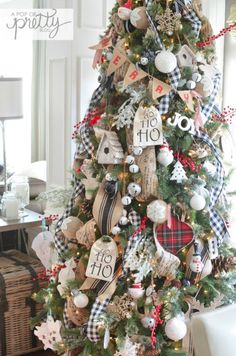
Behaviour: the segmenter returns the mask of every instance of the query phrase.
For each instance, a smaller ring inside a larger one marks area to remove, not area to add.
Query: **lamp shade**
[[[23,117],[22,96],[22,78],[9,78],[1,77],[0,80],[0,120],[20,119]]]

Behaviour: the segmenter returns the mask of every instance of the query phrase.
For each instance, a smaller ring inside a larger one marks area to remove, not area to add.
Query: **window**
[[[23,77],[23,108],[24,118],[20,120],[12,120],[6,122],[6,143],[7,161],[8,171],[14,171],[21,169],[29,164],[31,159],[31,90],[32,68],[32,64],[33,42],[27,41],[15,41],[11,41],[1,42],[0,69],[0,76],[9,77]],[[16,1],[0,1],[0,8],[9,8],[32,7],[33,0],[20,0]],[[0,163],[3,163],[3,158],[2,147],[0,147]],[[0,144],[2,144],[2,138],[0,135]]]

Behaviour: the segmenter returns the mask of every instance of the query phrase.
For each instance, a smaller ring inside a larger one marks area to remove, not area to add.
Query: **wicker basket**
[[[18,251],[12,250],[11,251],[0,253],[0,356],[11,356],[22,355],[29,352],[42,349],[41,345],[30,329],[30,318],[34,316],[39,311],[39,307],[32,301],[31,296],[33,292],[37,292],[40,286],[37,279],[33,280],[37,273],[44,271],[43,267],[37,259],[28,256]]]

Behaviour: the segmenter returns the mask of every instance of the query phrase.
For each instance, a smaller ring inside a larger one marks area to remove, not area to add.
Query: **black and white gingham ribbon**
[[[98,324],[98,319],[100,316],[105,310],[110,301],[110,299],[106,299],[102,302],[101,302],[98,297],[92,307],[91,311],[90,316],[87,327],[87,336],[89,340],[95,343],[99,341],[100,339],[100,337],[98,331],[97,322]]]
[[[188,9],[183,15],[184,18],[188,20],[192,23],[192,29],[194,33],[195,33],[198,38],[199,36],[202,24],[200,19],[199,18],[196,14],[194,10],[190,9]]]
[[[73,327],[73,323],[70,320],[68,314],[67,306],[67,302],[65,302],[63,314],[63,319],[64,327],[68,329]]]
[[[55,233],[54,240],[55,245],[57,252],[59,256],[64,253],[68,250],[68,248],[61,233],[61,227],[63,223],[64,219],[65,219],[70,216],[71,212],[72,207],[73,209],[75,199],[80,195],[85,193],[84,185],[77,179],[76,178],[74,183],[75,185],[71,198],[66,207],[62,217],[58,220]]]
[[[214,107],[219,90],[221,79],[221,74],[219,73],[217,73],[213,79],[214,87],[213,92],[212,92],[208,103],[202,106],[202,114],[204,114],[207,119],[208,119],[212,112]]]
[[[202,132],[196,132],[196,137],[202,140],[209,146],[211,150],[214,155],[216,162],[216,185],[211,189],[210,194],[210,202],[208,208],[210,219],[210,223],[211,227],[215,234],[215,238],[209,241],[209,250],[211,257],[216,257],[218,253],[217,248],[222,244],[227,233],[228,233],[226,224],[224,220],[220,215],[215,209],[215,206],[219,200],[221,195],[224,194],[224,178],[225,174],[222,161],[219,153],[212,141],[206,133]]]
[[[133,209],[131,209],[130,214],[129,212],[128,218],[132,226],[135,226],[133,227],[138,228],[140,226],[141,222],[141,216]]]
[[[174,92],[173,91],[168,94],[164,96],[163,97],[160,101],[158,109],[161,115],[165,114],[168,112],[171,99],[175,96]],[[168,75],[171,85],[175,90],[176,88],[177,90],[178,84],[181,78],[181,74],[179,68],[180,67],[176,67],[173,72],[169,73]]]

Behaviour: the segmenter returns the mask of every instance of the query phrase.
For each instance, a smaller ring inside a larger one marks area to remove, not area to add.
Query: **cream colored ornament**
[[[135,300],[141,299],[144,295],[145,294],[145,290],[140,286],[141,287],[132,287],[128,289],[129,295]]]
[[[96,225],[95,219],[93,219],[89,221],[79,229],[76,233],[76,240],[77,240],[79,244],[86,246],[87,249],[90,249],[94,242],[95,242],[96,238],[95,232],[96,228],[95,229]]]
[[[89,300],[86,294],[83,293],[77,290],[72,290],[71,292],[74,297],[73,301],[74,303],[77,308],[84,308],[88,305],[89,301]]]
[[[78,218],[73,216],[69,216],[68,218],[64,219],[63,224],[62,222],[61,229],[62,231],[64,236],[68,239],[73,239],[76,237],[76,233],[83,225],[83,224]]]
[[[121,228],[119,226],[115,226],[114,228],[113,226],[112,233],[113,235],[117,235],[121,232]]]
[[[173,161],[174,160],[173,151],[172,151],[167,147],[163,147],[162,149],[161,147],[157,157],[157,161],[162,165],[165,167],[169,166]]]
[[[122,204],[125,206],[127,206],[131,204],[132,200],[130,196],[126,195],[122,198]]]
[[[141,321],[142,325],[146,328],[150,328],[149,329],[153,327],[154,327],[155,323],[155,319],[153,319],[153,318],[149,316],[146,316],[142,318]]]
[[[155,59],[155,65],[158,70],[162,73],[163,73],[167,74],[172,72],[177,66],[177,60],[175,55],[171,52],[167,50],[163,50],[159,53],[158,53]]]
[[[165,328],[165,332],[167,336],[170,340],[177,341],[183,339],[187,332],[187,327],[181,316],[177,316],[169,320],[166,324]]]
[[[130,21],[131,23],[135,28],[143,30],[148,28],[149,23],[148,18],[147,16],[145,7],[138,7],[133,10],[132,11],[130,17]]]
[[[160,200],[155,200],[147,206],[147,217],[153,222],[157,224],[161,224],[167,221],[167,213],[168,207],[166,203],[164,201]]]
[[[125,21],[130,19],[131,14],[132,10],[128,8],[124,7],[121,6],[120,8],[119,6],[118,13],[119,18]]]
[[[200,211],[204,209],[206,205],[206,201],[204,197],[198,194],[193,194],[195,195],[191,198],[190,203],[191,208],[197,211]]]
[[[132,155],[128,155],[126,158],[125,162],[130,165],[134,164],[135,160],[135,159]]]

